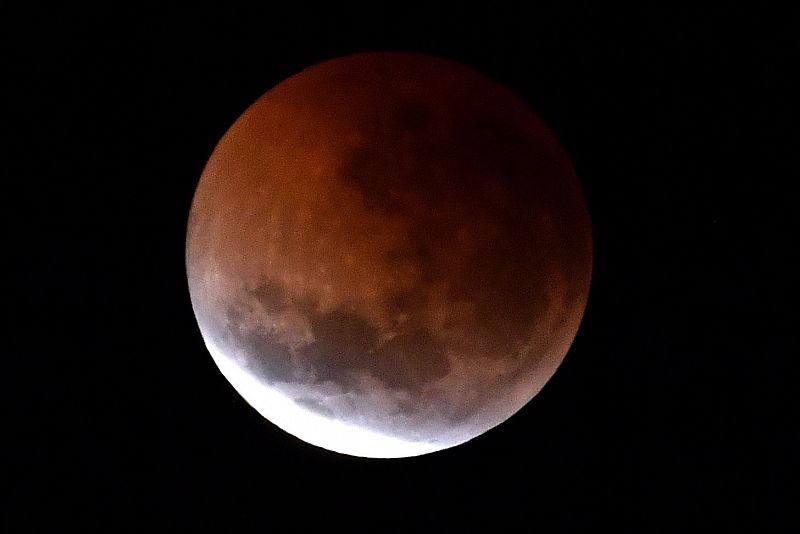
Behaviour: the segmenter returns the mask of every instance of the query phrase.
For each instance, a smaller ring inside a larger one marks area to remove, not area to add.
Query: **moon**
[[[568,156],[546,125],[520,98],[490,78],[455,62],[418,53],[360,53],[316,64],[276,85],[247,109],[220,140],[200,177],[189,215],[185,260],[191,301],[205,343],[218,368],[243,398],[269,421],[307,443],[348,455],[379,458],[416,456],[456,446],[486,432],[515,414],[538,393],[562,362],[578,330],[588,298],[592,264],[591,225],[584,196]]]

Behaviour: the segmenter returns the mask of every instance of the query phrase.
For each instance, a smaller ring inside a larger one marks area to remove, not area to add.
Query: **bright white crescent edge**
[[[423,455],[457,445],[460,443],[430,443],[406,441],[347,424],[339,420],[326,418],[303,408],[281,393],[263,384],[257,379],[244,371],[229,358],[209,339],[205,339],[206,346],[223,375],[243,398],[261,415],[286,432],[310,444],[340,453],[355,456],[378,458],[399,458]]]

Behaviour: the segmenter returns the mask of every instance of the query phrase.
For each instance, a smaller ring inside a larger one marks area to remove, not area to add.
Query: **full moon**
[[[385,458],[421,455],[464,443],[505,421],[532,399],[556,371],[576,336],[588,297],[592,264],[591,226],[584,197],[568,156],[545,124],[522,100],[492,79],[451,61],[415,53],[370,53],[343,57],[312,66],[276,85],[247,109],[220,140],[201,175],[188,219],[186,265],[191,301],[206,346],[223,375],[252,407],[278,427],[310,444],[353,456]]]

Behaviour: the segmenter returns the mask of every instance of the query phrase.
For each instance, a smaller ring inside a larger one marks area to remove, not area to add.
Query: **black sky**
[[[197,11],[129,10],[6,12],[3,60],[7,151],[5,213],[12,267],[9,378],[14,385],[6,416],[10,437],[4,505],[32,529],[41,522],[84,526],[87,531],[190,530],[232,522],[274,532],[286,520],[299,529],[344,528],[348,531],[431,531],[471,527],[484,532],[519,526],[525,530],[675,532],[694,527],[763,532],[789,530],[789,486],[797,461],[790,435],[796,424],[789,379],[790,285],[782,280],[794,247],[790,187],[797,177],[789,126],[798,116],[787,82],[797,65],[796,22],[789,13],[676,9],[626,11],[511,8],[491,4],[474,9],[388,8],[376,4],[370,9]],[[583,325],[562,367],[539,395],[510,421],[463,446],[415,459],[376,462],[336,455],[299,442],[260,418],[220,375],[203,345],[189,301],[184,264],[185,228],[194,188],[215,143],[245,108],[277,82],[313,63],[352,52],[401,49],[432,53],[467,64],[508,86],[548,122],[570,155],[587,195],[595,237],[594,278]]]

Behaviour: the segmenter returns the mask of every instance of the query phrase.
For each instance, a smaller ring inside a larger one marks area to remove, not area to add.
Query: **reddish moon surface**
[[[564,151],[542,120],[520,99],[491,79],[455,62],[410,52],[349,55],[313,66],[275,86],[244,112],[219,142],[202,174],[191,208],[186,247],[186,263],[191,299],[203,338],[219,369],[248,403],[276,425],[306,442],[345,454],[372,457],[402,457],[428,453],[463,443],[506,420],[538,393],[564,358],[577,332],[587,300],[593,259],[590,221],[580,185]]]

